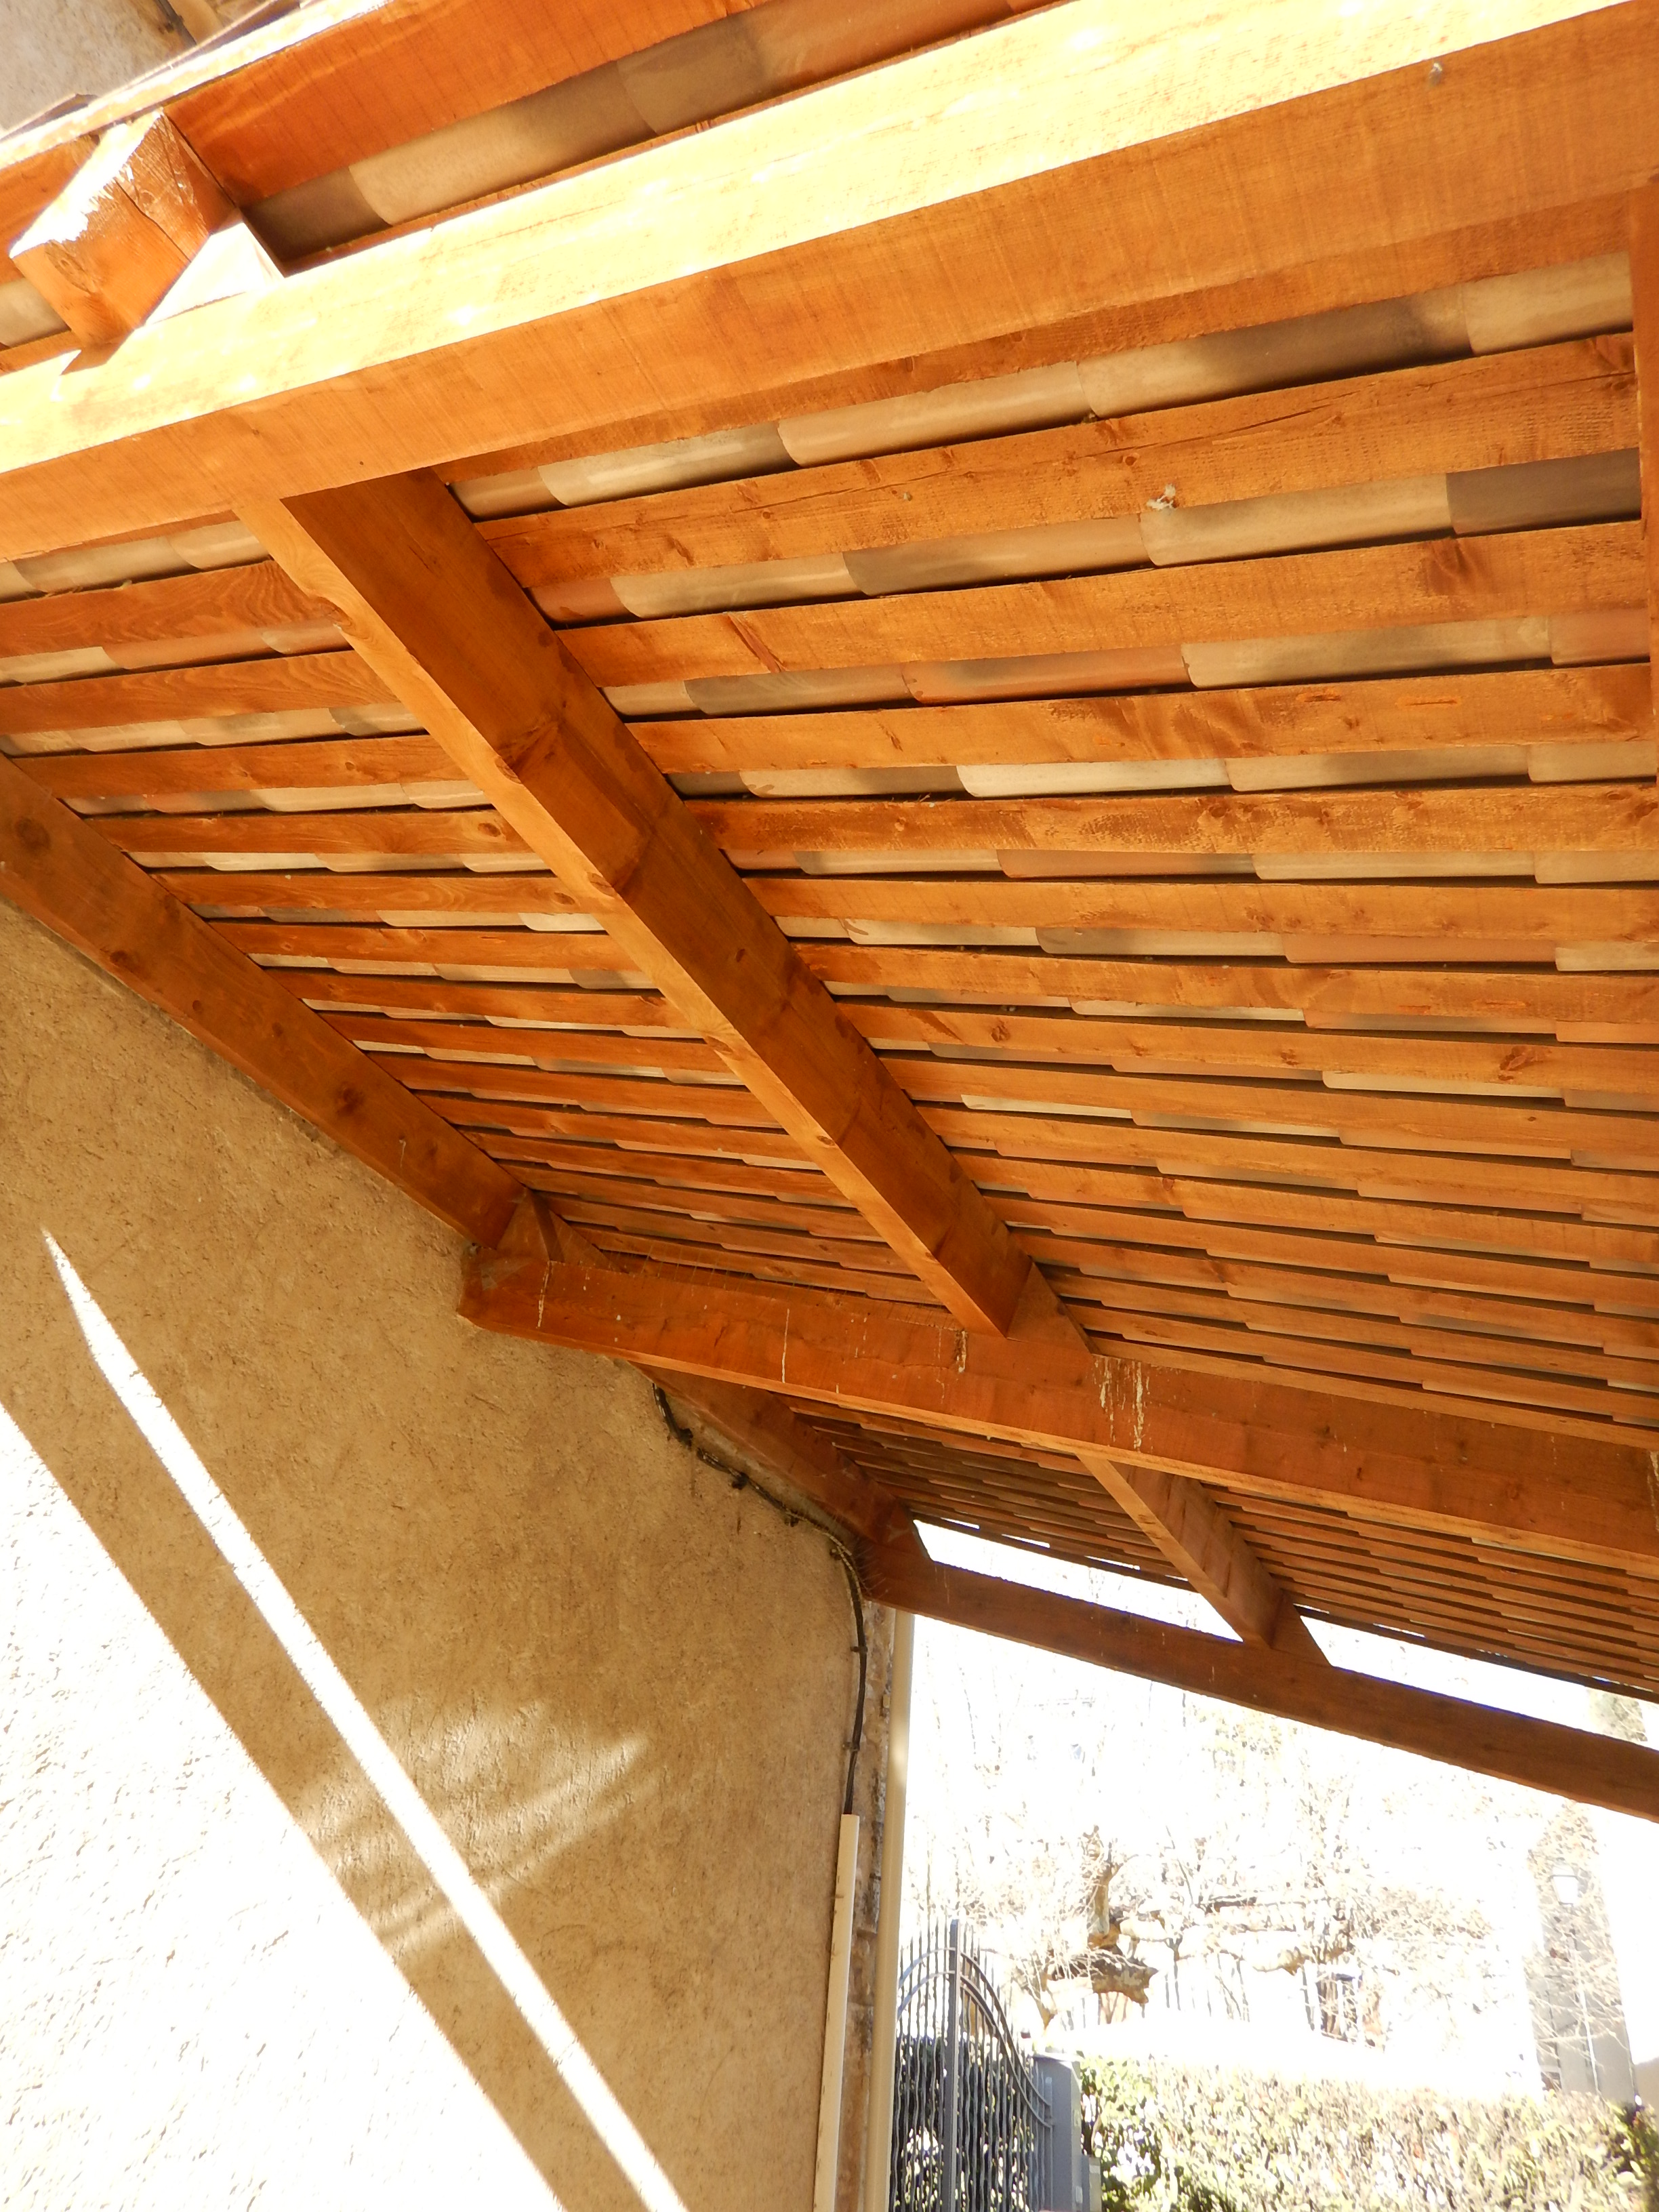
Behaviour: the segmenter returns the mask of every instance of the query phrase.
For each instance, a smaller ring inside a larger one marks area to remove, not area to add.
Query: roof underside
[[[1659,854],[1630,258],[1568,222],[1556,259],[1529,233],[1480,276],[1392,294],[1371,274],[1315,312],[1200,324],[1173,342],[1017,348],[934,386],[788,414],[722,399],[717,428],[614,445],[562,430],[484,457],[462,443],[440,467],[468,517],[1073,1315],[1092,1347],[1210,1378],[1269,1376],[1339,1405],[1453,1407],[1553,1436],[1659,1444]],[[0,561],[0,750],[621,1265],[695,1265],[715,1304],[733,1279],[938,1309],[933,1292],[457,764],[226,503],[135,532]],[[907,36],[790,64],[732,17],[663,3],[615,10],[620,49],[484,63],[458,109],[389,70],[380,94],[252,94],[255,61],[207,73],[167,107],[285,270],[382,251],[386,239],[588,161],[998,19],[1005,8],[918,9]],[[1206,1493],[1304,1613],[1659,1697],[1659,1577],[1212,1486]],[[920,1517],[1164,1581],[1176,1570],[1079,1459],[802,1400],[797,1413]],[[25,172],[58,190],[83,117],[17,142],[7,211],[26,219]],[[21,375],[61,345],[17,281],[0,296]],[[593,121],[626,78],[635,121]],[[688,75],[659,41],[703,37]]]

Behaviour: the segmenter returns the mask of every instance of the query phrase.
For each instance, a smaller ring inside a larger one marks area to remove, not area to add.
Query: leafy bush
[[[1407,2205],[1439,2212],[1659,2212],[1659,2130],[1650,2112],[1621,2112],[1590,2097],[1446,2099],[1427,2092],[1389,2094],[1344,2082],[1307,2082],[1154,2063],[1082,2060],[1079,2068],[1091,2148],[1103,2165],[1104,2212],[1393,2212]]]

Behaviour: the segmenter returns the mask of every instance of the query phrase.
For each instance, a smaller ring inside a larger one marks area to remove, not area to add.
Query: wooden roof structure
[[[851,1530],[876,1596],[1657,1817],[1659,1757],[1332,1668],[1305,1616],[1659,1699],[1659,813],[1650,664],[1659,548],[1659,3],[1337,9],[1317,0],[1130,11],[1100,0],[620,0],[530,11],[506,0],[313,0],[0,143],[0,888],[473,1241],[463,1310],[480,1324],[623,1358],[660,1377]],[[1210,1638],[932,1565],[916,1518],[1201,1591],[1234,1633]]]

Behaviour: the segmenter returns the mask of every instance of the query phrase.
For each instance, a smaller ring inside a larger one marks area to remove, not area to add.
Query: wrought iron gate
[[[952,1920],[947,1932],[933,1928],[910,1948],[899,1980],[893,2133],[889,2198],[890,2212],[1031,2212],[1037,2141],[1048,2117],[1029,2059],[1022,2054],[1007,2023],[998,1990],[959,1922]]]

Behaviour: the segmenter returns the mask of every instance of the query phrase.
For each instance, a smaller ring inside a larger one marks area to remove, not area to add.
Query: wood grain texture
[[[1214,1376],[1197,1392],[1188,1374],[1144,1358],[1097,1358],[1057,1335],[975,1336],[909,1310],[853,1311],[804,1292],[781,1295],[726,1281],[714,1297],[708,1285],[660,1274],[608,1278],[560,1267],[534,1285],[493,1289],[470,1276],[461,1311],[483,1326],[789,1394],[794,1400],[913,1418],[943,1433],[994,1437],[1039,1449],[1097,1452],[1129,1465],[1179,1473],[1227,1494],[1274,1496],[1400,1527],[1433,1528],[1565,1559],[1601,1560],[1651,1579],[1659,1576],[1659,1527],[1650,1493],[1648,1451],[1620,1443],[1557,1439],[1469,1414],[1348,1403],[1277,1383]]]
[[[720,678],[787,672],[1036,656],[1318,635],[1627,607],[1645,603],[1646,568],[1639,526],[1612,524],[1467,539],[1455,538],[950,591],[592,627],[565,634],[573,659],[601,686]]]
[[[872,1595],[933,1619],[1333,1731],[1653,1820],[1659,1820],[1659,1753],[1607,1737],[1513,1715],[1448,1697],[1172,1627],[956,1568],[893,1560],[873,1549],[866,1555],[865,1575]]]
[[[872,1222],[933,1291],[978,1328],[1006,1327],[1029,1266],[1024,1255],[692,818],[434,478],[409,478],[250,511],[249,525],[307,584],[337,605],[349,636],[521,836],[725,1059],[766,1109]]]
[[[309,274],[301,315],[290,290],[199,309],[190,331],[145,335],[146,387],[134,389],[137,357],[79,375],[70,393],[46,365],[0,380],[0,439],[8,458],[0,559],[216,509],[232,499],[276,497],[557,438],[612,447],[1223,328],[1619,249],[1626,193],[1646,179],[1659,122],[1659,23],[1637,6],[1601,10],[1452,56],[1425,26],[1388,18],[1328,40],[1281,40],[1278,9],[1232,19],[1224,42],[1187,45],[1180,21],[1162,15],[1135,43],[1078,53],[1066,11],[1040,11],[1020,22],[661,146]],[[1009,121],[988,168],[975,98],[994,85]],[[789,192],[755,193],[750,180],[775,158],[791,163]],[[1169,208],[1202,210],[1171,258]]]
[[[1659,641],[1659,184],[1650,183],[1632,195],[1629,210],[1629,233],[1635,325],[1636,365],[1638,377],[1638,422],[1643,520],[1648,566],[1647,591],[1650,637]]]
[[[505,1228],[521,1188],[511,1176],[459,1136],[308,1010],[8,763],[0,760],[0,891],[184,1026],[274,1095],[464,1235],[492,1243]]]
[[[1630,339],[1618,336],[1313,385],[1291,401],[1280,391],[1042,431],[885,455],[721,485],[483,523],[480,531],[526,589],[586,577],[764,562],[854,549],[885,549],[979,533],[1142,514],[1154,500],[1183,509],[1219,502],[1620,451],[1637,444],[1635,386]]]

